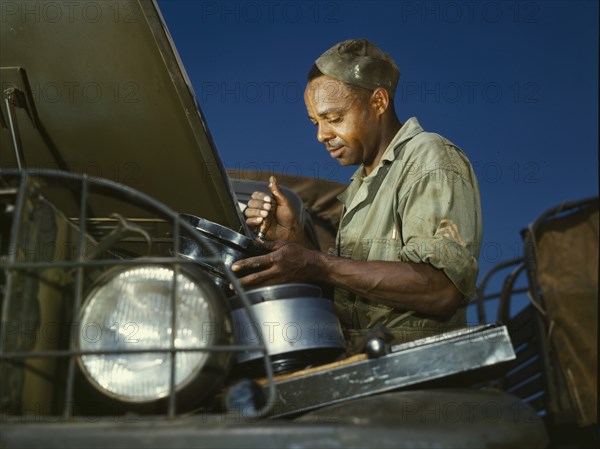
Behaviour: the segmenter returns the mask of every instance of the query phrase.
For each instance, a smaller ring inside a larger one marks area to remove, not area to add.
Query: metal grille
[[[256,417],[266,415],[274,402],[275,392],[271,363],[261,334],[257,345],[212,345],[200,347],[175,348],[178,275],[183,265],[196,263],[179,255],[180,235],[182,231],[214,256],[209,262],[219,264],[220,260],[215,247],[189,224],[181,220],[178,213],[139,191],[109,180],[59,171],[1,170],[0,182],[4,188],[16,192],[9,248],[1,263],[5,278],[2,306],[2,328],[0,334],[0,362],[22,366],[26,360],[38,358],[67,360],[66,379],[64,385],[64,405],[61,416],[64,421],[74,416],[73,403],[76,358],[85,355],[156,353],[170,354],[171,366],[167,414],[170,418],[176,415],[175,367],[175,357],[177,352],[212,351],[262,351],[269,388],[266,405],[256,412]],[[160,348],[96,351],[82,351],[73,349],[75,329],[71,329],[70,347],[46,351],[15,350],[7,345],[7,330],[10,325],[9,312],[21,298],[15,298],[12,292],[16,275],[35,275],[44,269],[53,268],[69,269],[74,275],[71,317],[78,317],[82,305],[85,270],[104,269],[116,266],[134,266],[144,264],[158,264],[171,267],[174,272],[171,294],[171,340],[169,349]],[[145,211],[158,220],[170,224],[172,235],[171,255],[162,256],[149,255],[133,259],[121,258],[102,258],[91,260],[84,255],[86,239],[90,238],[86,225],[91,217],[90,195],[103,195],[123,201]],[[26,205],[32,198],[40,196],[45,188],[58,189],[62,195],[72,196],[78,203],[78,216],[71,218],[77,225],[76,246],[73,260],[51,261],[38,260],[30,261],[19,260],[17,247],[23,227],[23,217],[28,213]],[[255,319],[250,303],[235,276],[228,268],[224,267],[228,280],[234,287],[251,317]]]

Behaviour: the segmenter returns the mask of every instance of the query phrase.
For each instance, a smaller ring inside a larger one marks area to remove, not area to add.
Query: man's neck
[[[373,160],[370,164],[364,164],[365,171],[365,175],[369,175],[372,171],[379,163],[385,151],[403,125],[394,113],[383,120],[379,142],[376,154]]]

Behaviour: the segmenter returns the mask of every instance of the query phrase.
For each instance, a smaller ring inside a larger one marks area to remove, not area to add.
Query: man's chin
[[[346,167],[347,166],[357,166],[361,165],[360,163],[347,161],[338,160],[339,165]]]
[[[343,157],[335,158],[338,163],[343,166],[355,166],[360,165],[360,162],[357,162],[350,159],[346,157],[342,156]]]

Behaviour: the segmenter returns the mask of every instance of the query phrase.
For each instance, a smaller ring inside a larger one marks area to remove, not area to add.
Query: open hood
[[[28,1],[0,2],[0,78],[2,97],[0,120],[0,168],[56,169],[102,177],[128,185],[153,197],[177,211],[200,216],[238,231],[244,226],[232,189],[194,95],[192,88],[156,3],[145,0],[118,2],[52,2]],[[108,212],[99,201],[90,205],[96,216]]]

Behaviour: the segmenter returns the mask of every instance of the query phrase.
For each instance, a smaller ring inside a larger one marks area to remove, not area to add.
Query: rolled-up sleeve
[[[426,172],[399,192],[398,207],[397,213],[401,220],[401,229],[404,246],[401,251],[401,260],[419,263],[428,263],[437,268],[443,270],[446,275],[467,300],[471,299],[475,292],[478,270],[478,258],[482,235],[479,188],[470,164],[461,165],[451,164],[441,165],[437,168]]]

